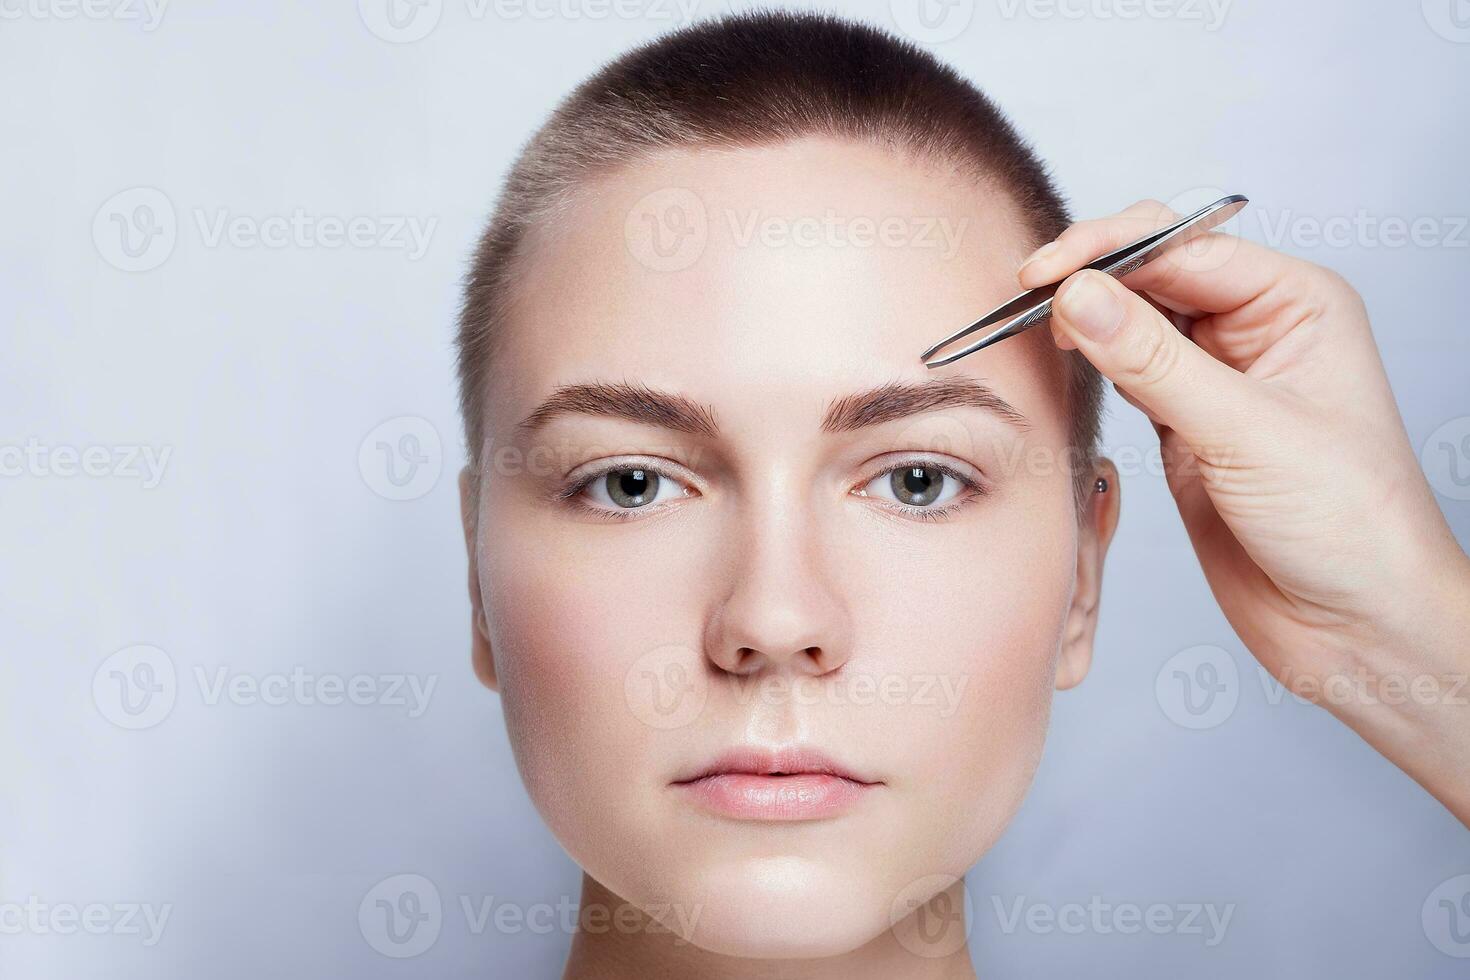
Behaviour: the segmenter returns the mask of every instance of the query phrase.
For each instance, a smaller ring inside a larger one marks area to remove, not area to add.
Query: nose
[[[770,506],[768,497],[764,507],[755,508],[732,524],[727,539],[724,594],[710,615],[705,646],[709,659],[723,671],[739,676],[781,670],[804,676],[819,676],[836,670],[851,657],[852,640],[848,601],[843,593],[840,528],[823,525],[803,506]]]

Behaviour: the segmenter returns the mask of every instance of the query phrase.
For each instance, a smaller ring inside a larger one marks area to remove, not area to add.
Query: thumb
[[[1190,444],[1199,449],[1219,443],[1239,420],[1249,415],[1251,380],[1198,347],[1145,299],[1104,273],[1084,269],[1067,278],[1053,300],[1054,330],[1061,332],[1104,375],[1158,422],[1175,430]]]

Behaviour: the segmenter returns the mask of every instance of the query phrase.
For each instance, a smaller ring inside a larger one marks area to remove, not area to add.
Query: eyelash
[[[917,466],[935,470],[960,483],[965,490],[955,500],[943,506],[926,508],[886,501],[877,501],[880,506],[922,521],[935,522],[944,520],[990,491],[988,486],[958,469],[929,458],[918,457],[893,464],[875,472],[860,482],[858,486],[864,486],[879,477],[907,468]],[[643,461],[626,460],[612,462],[562,488],[554,494],[554,498],[594,517],[611,521],[641,520],[647,513],[666,509],[668,503],[643,507],[611,509],[589,505],[581,499],[582,492],[596,481],[612,473],[635,468],[650,470],[663,479],[678,481],[682,478],[664,467]]]
[[[935,522],[944,520],[989,492],[988,486],[955,468],[930,458],[917,457],[887,466],[864,479],[861,485],[865,485],[878,477],[911,467],[920,467],[935,470],[957,481],[965,489],[952,502],[939,507],[919,507],[883,500],[878,501],[879,505],[922,521]]]
[[[580,478],[554,494],[554,499],[566,503],[581,512],[597,518],[612,521],[623,521],[641,519],[650,512],[662,511],[668,507],[668,503],[632,508],[611,509],[589,505],[582,500],[581,495],[586,488],[611,473],[632,469],[642,469],[654,472],[661,478],[680,482],[683,478],[666,468],[647,461],[630,459],[608,463],[597,470]]]

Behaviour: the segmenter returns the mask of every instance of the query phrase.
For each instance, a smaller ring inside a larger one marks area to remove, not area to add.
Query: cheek
[[[584,866],[605,838],[617,838],[616,812],[598,809],[617,797],[661,790],[668,761],[657,752],[661,730],[644,719],[637,684],[647,671],[667,668],[658,656],[669,644],[692,634],[676,618],[688,604],[669,599],[668,545],[660,551],[663,561],[607,546],[603,537],[621,529],[562,522],[560,526],[515,516],[486,522],[480,560],[481,580],[507,730],[523,783],[551,830]]]
[[[954,857],[953,866],[965,867],[993,843],[1020,804],[1038,764],[1047,729],[1058,653],[1075,582],[1076,523],[1067,524],[1071,494],[976,503],[983,511],[960,533],[926,533],[924,547],[906,558],[891,548],[875,548],[867,555],[868,575],[898,583],[887,602],[879,595],[867,607],[858,632],[878,674],[901,673],[911,679],[912,702],[889,708],[875,719],[880,741],[903,754],[908,790],[927,803],[915,812],[926,814],[914,829]],[[948,814],[948,824],[934,814]]]

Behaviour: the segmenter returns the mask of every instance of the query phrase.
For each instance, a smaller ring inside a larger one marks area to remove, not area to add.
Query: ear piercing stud
[[[1108,481],[1104,478],[1099,477],[1096,481],[1094,487],[1095,491],[1099,493],[1105,493],[1108,489]]]

